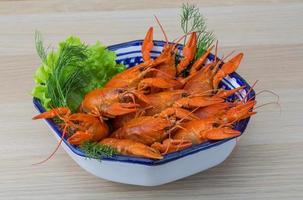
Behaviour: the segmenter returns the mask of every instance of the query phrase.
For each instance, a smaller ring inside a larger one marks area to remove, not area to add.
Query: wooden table
[[[198,2],[202,12],[208,19],[209,28],[214,30],[220,43],[220,56],[233,50],[245,52],[245,58],[238,72],[251,83],[258,79],[257,91],[267,89],[275,92],[280,96],[281,114],[278,106],[271,105],[258,109],[259,113],[254,117],[233,153],[224,163],[214,168],[173,183],[157,187],[138,187],[114,183],[94,177],[82,169],[64,152],[60,149],[52,160],[42,165],[36,166],[30,165],[44,158],[54,149],[56,142],[50,131],[42,121],[32,121],[31,117],[35,114],[30,93],[33,86],[33,74],[39,64],[39,59],[35,52],[33,37],[36,29],[43,33],[46,44],[56,44],[71,34],[79,36],[89,44],[98,40],[107,45],[142,38],[149,25],[156,25],[152,15],[157,15],[164,25],[171,40],[181,34],[178,15],[181,1],[177,0],[165,1],[161,0],[147,1],[127,1],[118,0],[105,2],[93,1],[65,1],[61,0],[49,1],[0,1],[0,84],[1,88],[0,99],[0,199],[163,199],[303,199],[303,58],[303,3],[299,1],[286,1],[281,0],[269,1],[250,0],[242,2],[235,0],[227,2],[223,0]],[[262,94],[257,97],[260,104],[276,100],[274,96],[269,94]],[[155,39],[163,39],[157,26]]]

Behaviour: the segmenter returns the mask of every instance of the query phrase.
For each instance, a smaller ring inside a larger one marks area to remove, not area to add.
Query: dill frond
[[[207,30],[206,20],[200,12],[198,7],[197,7],[193,4],[188,4],[188,3],[182,5],[180,18],[181,16],[181,27],[184,33],[185,34],[187,34],[194,31],[197,32],[197,51],[195,56],[195,60],[196,59],[202,55],[211,45],[214,41],[215,37],[213,32]],[[187,38],[186,36],[185,36],[184,39],[183,43],[185,46]]]
[[[41,34],[39,31],[35,31],[35,42],[36,50],[38,55],[42,61],[42,62],[46,62],[45,61],[47,57],[47,52],[45,48],[44,48],[42,35]]]
[[[89,141],[85,141],[79,146],[81,150],[85,153],[88,158],[98,158],[107,157],[111,157],[116,154],[118,153],[118,151],[110,146],[94,142]]]
[[[85,76],[82,70],[83,68],[84,62],[83,62],[86,58],[86,45],[79,46],[71,45],[64,45],[61,49],[60,53],[58,58],[53,57],[54,60],[50,63],[54,63],[54,66],[50,67],[53,69],[52,75],[49,78],[46,83],[50,99],[53,107],[64,107],[68,106],[68,102],[67,102],[69,94],[77,89],[80,85],[79,83],[83,80]]]

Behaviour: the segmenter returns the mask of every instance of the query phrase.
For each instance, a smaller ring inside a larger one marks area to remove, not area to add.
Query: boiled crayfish
[[[121,154],[126,155],[144,157],[152,159],[163,159],[162,155],[183,149],[210,140],[219,140],[238,136],[241,133],[233,128],[234,123],[255,114],[253,110],[256,103],[254,100],[242,101],[226,101],[228,97],[245,88],[241,87],[230,90],[219,89],[219,84],[223,78],[237,69],[243,56],[243,52],[238,54],[226,62],[218,59],[211,61],[207,59],[214,46],[210,47],[200,58],[194,60],[197,48],[197,36],[195,32],[190,33],[190,37],[182,51],[183,57],[176,63],[176,55],[178,54],[177,43],[169,43],[164,31],[166,42],[160,55],[155,59],[151,58],[150,53],[153,47],[153,28],[150,27],[142,44],[142,52],[143,62],[116,75],[102,88],[98,88],[86,94],[77,113],[72,114],[68,108],[56,108],[34,117],[34,119],[59,117],[63,131],[62,138],[67,137],[70,144],[79,145],[85,141],[92,141],[113,147]],[[187,77],[181,74],[186,68],[189,72]]]

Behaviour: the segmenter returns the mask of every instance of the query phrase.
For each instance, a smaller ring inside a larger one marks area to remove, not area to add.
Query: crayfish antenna
[[[198,71],[199,71],[201,67],[208,57],[210,53],[214,47],[214,45],[212,45],[203,55],[196,59],[196,60],[192,66],[190,70],[190,75],[194,74]]]
[[[263,93],[269,93],[277,97],[277,100],[276,101],[268,102],[257,106],[253,109],[255,110],[262,107],[273,104],[275,104],[279,106],[279,111],[281,116],[282,110],[282,108],[280,104],[280,99],[279,95],[272,91],[268,90],[263,90],[257,93],[252,97],[247,101],[249,101],[254,98],[258,95],[259,95]]]
[[[223,62],[229,57],[233,54],[234,54],[235,50],[232,51],[225,56],[223,56],[222,60]]]
[[[241,102],[244,104],[246,102],[248,102],[252,100],[258,95],[262,94],[263,93],[269,93],[277,97],[277,101],[270,102],[260,105],[256,106],[253,110],[254,110],[261,107],[272,104],[276,104],[278,105],[280,110],[280,115],[282,111],[280,103],[279,104],[280,99],[279,95],[272,91],[268,90],[263,90],[259,92],[258,92],[254,95],[248,99],[248,95],[252,92],[253,88],[255,87],[259,80],[256,80],[250,88],[246,94],[243,98]]]
[[[253,84],[249,90],[243,98],[241,102],[243,103],[248,102],[252,100],[258,95],[262,94],[263,93],[269,93],[277,97],[277,100],[272,102],[270,102],[260,105],[256,106],[253,110],[254,110],[261,107],[272,104],[276,104],[278,105],[280,110],[280,115],[282,111],[282,110],[281,106],[279,102],[280,102],[280,96],[274,92],[269,90],[262,90],[258,92],[254,95],[248,99],[248,95],[252,92],[253,88],[255,87],[259,80],[256,80]]]
[[[224,58],[224,54],[221,59],[220,58],[218,62],[216,62],[216,63],[212,69],[211,72],[212,72],[212,76],[216,76],[214,75],[218,72],[219,68],[223,62]]]
[[[219,61],[214,63],[216,63],[217,64],[213,67],[212,71],[214,77],[215,75],[218,71],[220,66],[225,63],[223,62],[235,52],[234,50],[232,51],[225,56],[223,55]],[[217,55],[216,58],[217,60]]]
[[[165,38],[166,44],[170,43],[169,42],[168,38],[165,31],[164,30],[163,26],[162,25],[156,15],[154,15],[155,18],[158,24],[159,25],[162,32]]]
[[[214,62],[218,61],[217,60],[217,57],[218,53],[217,55],[218,51],[218,40],[216,40],[215,49],[215,58]]]
[[[194,32],[190,32],[188,33],[187,33],[178,38],[175,39],[171,42],[174,44],[172,48],[172,52],[173,50],[174,52],[178,50],[178,48],[176,48],[176,47],[183,38],[193,33]]]
[[[229,90],[223,90],[217,89],[217,91],[218,91],[215,95],[222,98],[226,98],[233,94],[234,94],[239,91],[245,88],[246,86],[245,85]]]
[[[256,80],[250,88],[244,97],[243,96],[242,103],[243,103],[252,99],[256,97],[256,94],[248,100],[248,98],[247,100],[248,96],[252,91],[254,87],[255,87],[259,80]]]
[[[266,90],[262,90],[258,92],[257,92],[255,96],[259,95],[263,93],[269,93],[277,97],[277,102],[281,101],[280,100],[280,96],[274,92],[269,90],[268,90],[264,89]]]
[[[193,32],[189,32],[181,36],[180,37],[173,40],[172,43],[177,44],[185,37],[189,35],[195,33]]]
[[[66,131],[67,127],[66,125],[64,129],[60,140],[54,151],[45,159],[37,163],[31,164],[34,165],[38,165],[42,164],[46,162],[53,157],[53,156],[57,151],[61,145],[64,138],[66,134],[67,130]]]
[[[69,117],[71,113],[70,109],[66,107],[60,107],[58,108],[54,108],[41,114],[34,117],[33,119],[51,118],[57,117],[65,123],[63,130],[63,132],[60,140],[54,151],[44,160],[43,160],[40,162],[32,164],[33,165],[38,165],[44,163],[50,159],[57,151],[62,143],[63,140],[66,134],[68,126],[70,123],[70,121],[65,117],[67,116]],[[61,116],[62,115],[64,116]]]

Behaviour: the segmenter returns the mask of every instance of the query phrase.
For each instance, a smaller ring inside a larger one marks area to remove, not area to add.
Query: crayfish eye
[[[184,93],[181,94],[182,97],[188,97],[189,95],[189,94],[184,92]]]
[[[170,130],[170,128],[169,127],[165,127],[164,130],[166,132]]]
[[[141,72],[142,72],[146,69],[144,67],[140,67],[139,70]]]
[[[116,89],[117,93],[123,93],[124,91],[124,89],[118,88]]]
[[[217,123],[214,123],[213,126],[215,127],[219,127],[221,125]]]

